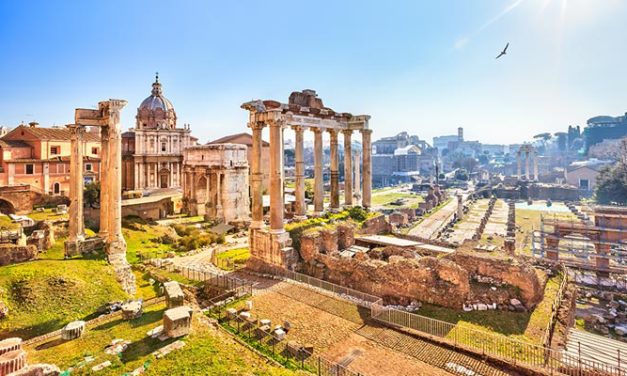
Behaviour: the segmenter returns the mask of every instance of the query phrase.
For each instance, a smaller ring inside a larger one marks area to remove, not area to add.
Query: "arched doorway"
[[[15,214],[15,209],[14,205],[10,202],[6,200],[2,199],[0,199],[0,211],[1,213],[6,215],[9,214]]]
[[[53,192],[56,196],[57,195],[60,193],[60,184],[59,182],[55,182],[53,185]]]
[[[169,170],[162,169],[159,174],[159,187],[162,188],[167,188],[171,185],[170,184],[169,180],[170,174]]]

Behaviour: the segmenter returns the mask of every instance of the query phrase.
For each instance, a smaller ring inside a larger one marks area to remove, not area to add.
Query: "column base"
[[[263,220],[259,221],[257,221],[253,220],[252,222],[251,220],[250,228],[253,229],[261,229],[263,228],[265,224]]]
[[[82,254],[81,246],[84,241],[84,237],[81,236],[71,240],[66,240],[64,243],[64,253],[65,257],[70,257],[77,256]]]

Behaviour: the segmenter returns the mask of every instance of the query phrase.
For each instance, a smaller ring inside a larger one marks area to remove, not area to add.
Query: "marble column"
[[[82,146],[85,129],[79,125],[69,125],[71,133],[71,147],[70,170],[70,185],[69,194],[70,198],[69,215],[69,237],[68,241],[77,247],[79,242],[85,239],[84,228],[83,203],[83,191],[84,187],[83,178],[83,153]],[[74,248],[75,252],[78,251],[78,248]]]
[[[531,180],[530,179],[530,158],[529,152],[525,152],[525,176],[527,181]]]
[[[128,103],[124,100],[109,100],[109,156],[108,161],[110,173],[108,177],[109,183],[109,203],[110,211],[109,216],[110,220],[109,225],[109,242],[110,252],[126,252],[126,243],[122,234],[121,224],[122,220],[121,195],[122,181],[122,171],[121,134],[120,111]]]
[[[353,130],[343,130],[344,138],[344,175],[345,181],[344,185],[345,201],[345,206],[351,206],[352,204],[353,193],[352,186],[352,176],[353,172],[352,167],[352,143],[351,138]]]
[[[254,123],[248,125],[252,130],[252,154],[250,170],[251,203],[252,201],[251,210],[252,219],[251,228],[262,228],[264,224],[263,219],[263,186],[262,188],[263,177],[261,169],[262,139],[262,132],[264,127],[264,123]]]
[[[338,131],[335,129],[329,129],[330,139],[330,207],[332,211],[338,211],[340,206],[339,199],[339,182],[338,159]]]
[[[296,198],[295,207],[295,219],[305,219],[307,210],[305,200],[305,177],[304,154],[304,127],[296,126],[293,128],[295,132],[295,200]]]
[[[109,178],[110,174],[109,167],[109,129],[106,125],[100,128],[101,144],[101,152],[100,156],[101,160],[101,164],[100,197],[100,216],[99,220],[100,224],[99,229],[99,237],[103,239],[105,242],[108,241],[109,223]]]
[[[372,173],[371,164],[371,135],[372,131],[369,129],[361,129],[362,137],[362,149],[363,161],[362,165],[363,177],[363,181],[362,188],[363,186],[362,199],[362,206],[366,208],[371,208]]]
[[[322,130],[318,128],[312,128],[314,135],[314,215],[320,215],[324,209],[324,194],[323,171],[323,151]]]
[[[539,180],[538,165],[537,157],[537,153],[535,151],[533,154],[533,168],[534,180]]]
[[[272,121],[269,123],[270,137],[270,231],[274,233],[280,233],[284,232],[284,226],[283,222],[284,212],[283,191],[282,170],[283,146],[281,142],[282,122],[278,121]]]
[[[361,197],[361,173],[360,169],[361,163],[361,156],[359,152],[356,152],[354,156],[354,188],[354,192],[353,196],[355,199],[355,204],[358,204]]]

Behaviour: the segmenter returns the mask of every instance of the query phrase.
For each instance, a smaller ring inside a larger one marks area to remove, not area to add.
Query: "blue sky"
[[[174,104],[181,124],[190,123],[194,133],[202,142],[245,129],[246,114],[238,105],[253,98],[286,100],[292,90],[316,89],[326,105],[339,111],[372,115],[371,125],[376,138],[406,130],[431,142],[432,136],[455,133],[457,126],[464,126],[466,138],[491,143],[513,143],[530,139],[535,133],[564,130],[569,124],[584,125],[587,118],[601,114],[618,115],[627,111],[626,73],[627,46],[627,0],[562,0],[314,1],[66,1],[0,1],[0,124],[12,126],[35,119],[45,126],[72,122],[74,107],[93,107],[100,99],[123,98],[130,102],[123,115],[124,128],[133,127],[136,107],[149,94],[155,71],[159,71],[165,94]],[[493,59],[507,42],[511,42],[507,57]]]

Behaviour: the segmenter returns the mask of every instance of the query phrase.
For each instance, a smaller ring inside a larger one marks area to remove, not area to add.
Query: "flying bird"
[[[508,42],[505,47],[496,58],[497,59],[504,55],[506,55],[506,52],[508,48],[509,44],[509,42]]]

